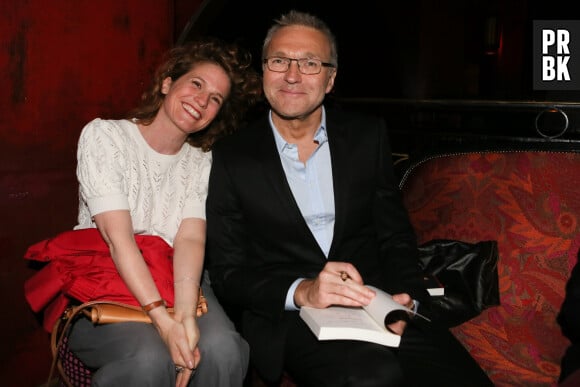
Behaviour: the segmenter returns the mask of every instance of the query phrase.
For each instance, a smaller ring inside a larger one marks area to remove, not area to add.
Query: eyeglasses
[[[292,61],[296,61],[298,65],[299,72],[306,75],[311,75],[320,74],[322,67],[337,67],[333,64],[320,61],[322,60],[311,58],[302,58],[298,59],[283,57],[270,57],[263,60],[263,63],[265,63],[270,71],[282,73],[288,71],[289,68]]]

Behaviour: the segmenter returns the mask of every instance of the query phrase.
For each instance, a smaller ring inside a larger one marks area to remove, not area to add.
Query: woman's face
[[[229,95],[231,84],[228,76],[222,67],[213,63],[205,62],[195,64],[189,72],[174,81],[169,76],[163,82],[161,90],[165,97],[161,110],[174,125],[186,134],[194,133],[207,127],[218,113],[225,100]]]

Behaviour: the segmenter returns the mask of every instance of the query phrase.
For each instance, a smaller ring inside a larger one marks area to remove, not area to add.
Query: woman
[[[72,328],[69,340],[70,349],[89,367],[96,369],[91,383],[96,386],[241,386],[247,370],[249,351],[248,345],[239,335],[214,296],[207,277],[202,275],[205,245],[205,202],[211,159],[211,146],[219,138],[236,128],[242,115],[260,97],[261,87],[257,74],[251,69],[250,56],[239,48],[210,39],[190,43],[172,50],[157,72],[150,90],[143,95],[141,106],[125,120],[94,119],[85,126],[79,139],[77,175],[81,188],[77,229],[97,228],[109,248],[111,256],[124,283],[152,320],[152,324],[129,322],[95,326],[87,318],[80,318]],[[135,239],[135,234],[159,236],[173,247],[174,299],[174,316],[168,313],[165,303]],[[200,284],[209,306],[208,312],[197,320],[195,315]]]

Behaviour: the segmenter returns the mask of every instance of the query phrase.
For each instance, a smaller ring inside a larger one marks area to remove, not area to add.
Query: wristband
[[[152,310],[160,306],[164,306],[166,305],[164,300],[160,299],[161,300],[158,300],[142,306],[142,310],[146,313],[148,313]]]

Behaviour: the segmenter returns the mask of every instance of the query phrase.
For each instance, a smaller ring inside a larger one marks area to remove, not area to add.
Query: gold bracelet
[[[160,306],[165,306],[166,304],[164,300],[163,299],[159,299],[161,300],[158,300],[142,306],[142,310],[147,313],[148,313],[152,310]]]

